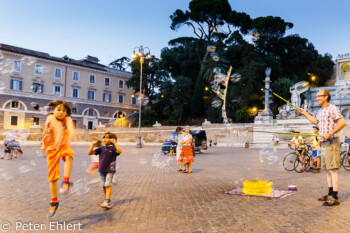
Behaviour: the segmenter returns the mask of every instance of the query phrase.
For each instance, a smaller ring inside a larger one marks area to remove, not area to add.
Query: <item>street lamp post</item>
[[[149,59],[153,57],[150,54],[150,49],[147,47],[143,47],[142,45],[139,47],[135,47],[133,53],[133,58],[135,59],[139,57],[140,61],[140,85],[139,96],[140,100],[139,111],[139,133],[137,141],[136,148],[142,148],[141,137],[140,131],[141,127],[141,116],[142,98],[142,66],[144,62],[144,59],[147,58]],[[136,55],[135,50],[135,49],[137,50],[138,48],[138,52]],[[149,51],[145,53],[146,50],[148,50]]]

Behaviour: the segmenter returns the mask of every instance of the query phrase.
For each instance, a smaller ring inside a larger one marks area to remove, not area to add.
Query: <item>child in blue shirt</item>
[[[88,154],[90,155],[94,154],[99,155],[99,169],[101,181],[101,185],[103,188],[105,199],[103,203],[99,206],[109,209],[112,208],[111,201],[110,203],[111,191],[112,181],[116,171],[116,157],[123,152],[117,144],[117,138],[115,134],[108,132],[104,136],[104,142],[105,146],[102,146],[94,150],[92,149],[96,146],[96,142],[92,144],[89,150]]]

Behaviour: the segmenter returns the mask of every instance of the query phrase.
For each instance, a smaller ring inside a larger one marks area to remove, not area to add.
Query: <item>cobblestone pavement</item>
[[[324,173],[318,174],[287,172],[282,167],[282,159],[287,150],[278,151],[279,160],[273,164],[260,163],[258,157],[258,149],[230,148],[213,148],[195,157],[193,174],[184,174],[177,172],[177,163],[172,159],[169,167],[159,168],[151,166],[153,155],[160,147],[146,147],[139,149],[132,147],[123,147],[123,154],[117,158],[120,165],[117,171],[118,183],[112,189],[112,200],[114,207],[107,211],[98,206],[104,199],[102,190],[96,183],[89,186],[91,191],[81,197],[74,194],[63,195],[59,193],[60,208],[57,216],[53,223],[66,224],[76,224],[75,232],[79,232],[77,224],[81,223],[81,232],[278,232],[348,232],[350,228],[349,214],[350,204],[350,173],[341,168],[340,173],[341,188],[339,194],[341,205],[334,207],[323,207],[317,198],[327,193],[327,185]],[[0,233],[5,220],[13,226],[8,232],[49,232],[50,223],[46,218],[50,198],[47,179],[47,167],[45,158],[35,156],[40,147],[24,147],[24,160],[0,160]],[[248,197],[218,194],[218,192],[240,186],[242,181],[249,179],[264,179],[273,181],[275,189],[286,189],[289,184],[298,185],[298,192],[285,198],[269,200],[261,197]],[[74,147],[76,153],[71,180],[75,181],[82,178],[91,179],[86,171],[90,162],[86,146]],[[27,230],[23,227],[15,229],[20,224],[24,223],[41,224],[41,228]],[[71,232],[68,227],[65,231],[52,225],[56,232]]]

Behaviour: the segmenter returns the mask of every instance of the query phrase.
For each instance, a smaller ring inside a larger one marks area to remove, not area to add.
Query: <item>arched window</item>
[[[113,117],[117,119],[120,118],[125,117],[126,114],[123,112],[119,112],[119,111],[115,113]]]
[[[90,108],[88,108],[84,110],[83,113],[84,116],[89,116],[98,117],[99,115],[98,111],[96,109]]]
[[[343,80],[350,80],[350,65],[347,63],[345,63],[341,65],[340,79]]]

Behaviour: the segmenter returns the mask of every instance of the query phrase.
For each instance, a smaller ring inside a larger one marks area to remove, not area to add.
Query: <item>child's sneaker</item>
[[[59,206],[59,202],[51,202],[50,204],[50,208],[49,212],[47,216],[48,218],[52,218],[55,217],[57,211]]]
[[[63,181],[60,189],[60,193],[66,194],[70,191],[69,190],[73,185],[73,183],[69,182]]]
[[[101,207],[109,209],[112,208],[112,203],[111,205],[110,200],[106,200],[102,203],[101,203],[100,207],[101,205]]]

